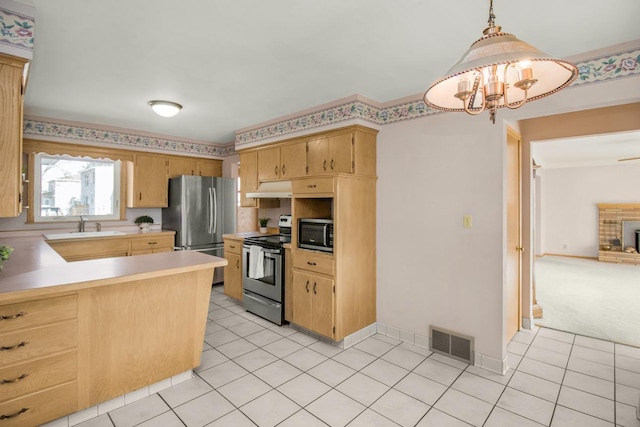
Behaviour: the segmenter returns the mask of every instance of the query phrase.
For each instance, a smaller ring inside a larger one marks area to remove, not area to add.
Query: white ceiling
[[[537,141],[532,146],[532,156],[535,162],[544,169],[555,168],[582,167],[631,164],[640,164],[640,132],[625,132],[612,134],[543,141]],[[619,161],[623,159],[637,158],[638,159]]]
[[[381,103],[423,92],[434,80],[447,71],[482,33],[488,17],[488,0],[268,0],[106,0],[21,0],[36,7],[35,47],[25,104],[26,115],[120,127],[215,143],[232,142],[236,130],[358,93]],[[640,0],[527,1],[523,0],[495,0],[496,23],[523,40],[556,57],[566,57],[640,38]],[[185,106],[182,112],[171,120],[154,115],[146,103],[153,99],[172,100]]]

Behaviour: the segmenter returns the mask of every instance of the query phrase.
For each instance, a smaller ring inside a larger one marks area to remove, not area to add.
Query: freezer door
[[[214,241],[219,242],[223,242],[222,235],[227,234],[236,233],[236,216],[237,194],[237,180],[233,178],[219,178],[213,178],[215,187],[216,203],[215,232]]]

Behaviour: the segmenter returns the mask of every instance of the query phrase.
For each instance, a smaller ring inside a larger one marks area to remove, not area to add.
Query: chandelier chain
[[[490,7],[488,23],[490,28],[496,27],[495,26],[495,16],[493,10],[493,0],[490,0]]]

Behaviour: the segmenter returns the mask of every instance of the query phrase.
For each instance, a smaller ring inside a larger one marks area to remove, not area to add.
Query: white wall
[[[476,352],[502,360],[503,240],[503,126],[491,124],[487,116],[474,117],[463,114],[440,114],[435,116],[385,125],[378,135],[377,229],[378,249],[378,321],[408,331],[428,337],[428,325],[434,325],[476,337]],[[462,228],[463,214],[473,215],[473,229]]]
[[[541,213],[542,253],[594,257],[598,257],[598,203],[640,203],[640,163],[628,164],[608,166],[549,169],[539,169],[538,172],[541,176]]]

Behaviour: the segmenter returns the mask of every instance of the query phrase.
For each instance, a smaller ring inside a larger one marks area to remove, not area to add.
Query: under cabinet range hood
[[[255,192],[247,192],[246,197],[253,198],[292,198],[292,185],[291,181],[274,181],[272,182],[264,182],[260,184]]]

